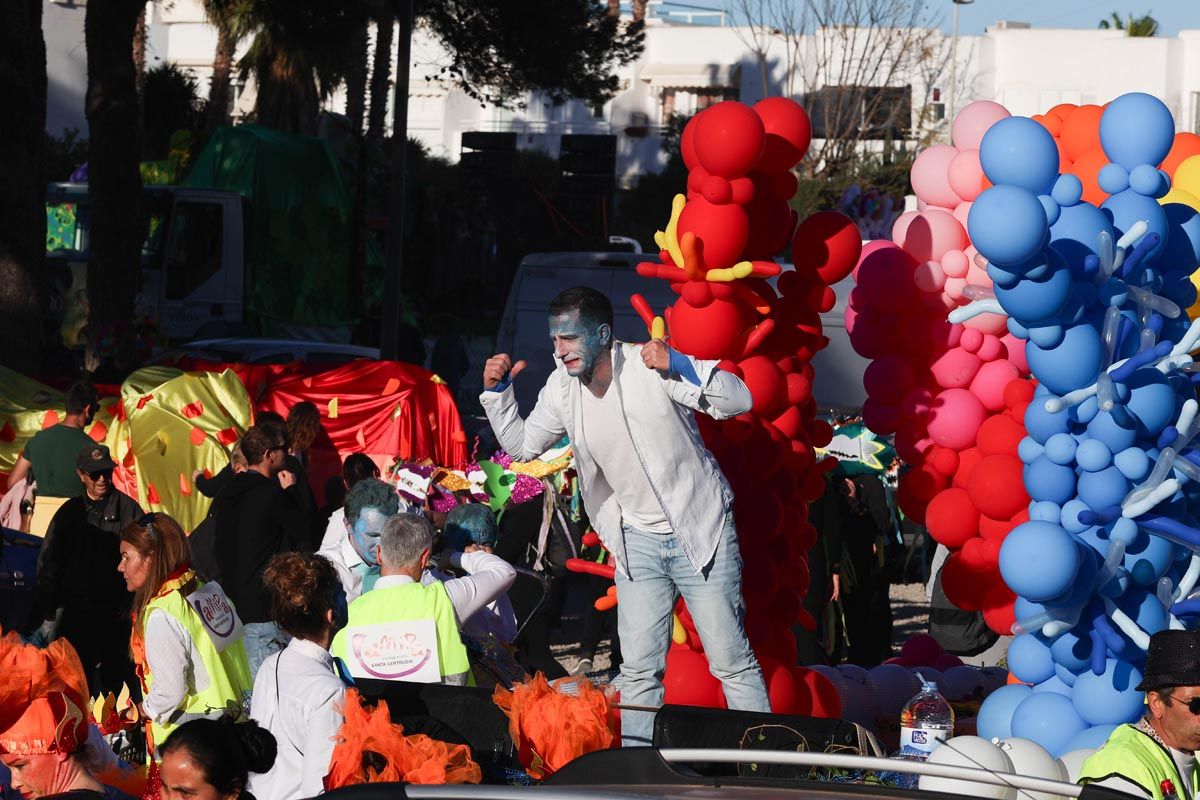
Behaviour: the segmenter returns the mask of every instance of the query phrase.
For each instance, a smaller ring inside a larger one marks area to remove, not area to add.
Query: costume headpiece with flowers
[[[88,736],[88,690],[85,674],[76,651],[67,640],[57,640],[44,649],[24,644],[14,632],[0,638],[0,754],[39,755],[74,752],[83,746]]]

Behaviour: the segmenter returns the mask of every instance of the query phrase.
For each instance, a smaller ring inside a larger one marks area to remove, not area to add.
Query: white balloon
[[[1058,760],[1060,764],[1064,769],[1070,782],[1077,782],[1082,768],[1083,762],[1089,757],[1097,751],[1095,749],[1087,748],[1070,751],[1062,755]]]
[[[921,690],[920,680],[906,668],[897,664],[882,664],[869,671],[877,687],[875,698],[874,712],[876,716],[898,718],[901,711],[907,702]]]
[[[988,693],[989,679],[976,667],[963,665],[950,668],[942,673],[943,694],[947,700],[956,701],[971,699],[977,696],[981,698]]]
[[[931,753],[927,763],[975,768],[995,772],[1014,773],[1013,765],[1007,754],[999,747],[978,736],[958,736],[946,740]],[[1016,790],[1011,787],[922,775],[919,779],[918,786],[921,791],[935,791],[993,800],[1016,800]]]
[[[846,692],[842,697],[842,715],[843,719],[874,729],[877,688],[875,681],[867,670],[857,665],[843,664],[836,669],[842,679]]]
[[[1068,776],[1066,768],[1037,743],[1027,739],[1014,737],[1000,740],[1000,746],[1012,761],[1015,774],[1067,782]],[[1022,790],[1023,798],[1031,797],[1037,800],[1065,800],[1062,796]]]

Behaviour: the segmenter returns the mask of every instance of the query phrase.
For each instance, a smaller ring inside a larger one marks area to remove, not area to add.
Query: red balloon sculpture
[[[820,212],[799,225],[789,203],[798,183],[790,170],[806,153],[812,133],[807,115],[797,103],[784,98],[770,98],[751,107],[728,100],[698,113],[685,127],[680,146],[689,171],[687,196],[676,196],[668,228],[657,235],[661,261],[638,265],[640,275],[667,280],[681,298],[665,311],[665,326],[639,294],[630,300],[656,338],[668,331],[671,347],[698,358],[720,361],[721,368],[742,378],[752,392],[753,410],[723,423],[697,415],[704,442],[719,462],[735,493],[734,512],[744,566],[743,586],[747,634],[764,670],[774,712],[836,716],[840,711],[835,689],[821,674],[797,668],[792,624],[816,625],[801,603],[808,588],[807,552],[818,536],[808,519],[808,504],[823,493],[822,473],[833,466],[833,459],[817,462],[814,449],[830,443],[831,427],[816,417],[817,404],[812,395],[812,356],[827,345],[819,314],[834,307],[832,285],[850,273],[858,259],[862,243],[851,219],[833,212]],[[724,706],[723,694],[715,690],[693,621],[681,602],[672,647],[667,657],[666,702]],[[790,241],[795,269],[784,273],[772,258]]]
[[[1024,355],[1024,342],[1008,335],[1004,317],[987,313],[953,325],[946,318],[951,311],[970,302],[977,291],[991,291],[991,281],[969,240],[965,222],[972,202],[985,186],[977,149],[986,130],[1009,113],[997,104],[981,100],[963,109],[953,122],[953,144],[937,144],[919,153],[910,171],[912,187],[922,205],[896,219],[891,241],[872,241],[863,248],[846,314],[847,332],[856,351],[873,361],[863,375],[868,398],[863,407],[864,423],[877,434],[895,434],[896,453],[910,468],[901,475],[896,499],[904,515],[926,525],[932,537],[952,551],[941,577],[946,597],[962,610],[982,611],[989,626],[998,633],[1010,633],[1015,595],[1003,584],[998,567],[1000,546],[1007,532],[1028,518],[1028,504],[1017,447],[1024,434],[1024,412],[1034,393]]]

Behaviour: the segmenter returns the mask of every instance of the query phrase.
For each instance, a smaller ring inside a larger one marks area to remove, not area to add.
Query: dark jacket
[[[36,610],[44,619],[52,617],[57,608],[90,606],[110,610],[130,607],[131,597],[117,568],[120,558],[120,531],[144,515],[137,502],[114,488],[102,501],[91,501],[85,496],[73,498],[63,504],[52,519],[42,546],[37,577]]]
[[[262,582],[262,574],[270,558],[277,553],[291,551],[314,552],[319,542],[313,541],[312,524],[276,480],[251,470],[234,475],[214,502],[210,515],[213,519],[215,560],[221,585],[234,604],[243,623],[270,622],[269,605]]]

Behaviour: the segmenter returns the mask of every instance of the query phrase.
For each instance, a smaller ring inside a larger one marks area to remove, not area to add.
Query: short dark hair
[[[370,457],[362,453],[353,453],[345,459],[343,465],[342,476],[347,489],[362,480],[369,478],[378,478],[380,473],[379,468]]]
[[[576,309],[583,319],[613,326],[613,307],[608,297],[597,290],[586,286],[578,286],[563,291],[549,303],[549,316],[557,316]]]
[[[84,381],[79,381],[72,384],[68,389],[65,396],[65,409],[68,414],[78,414],[86,412],[89,407],[98,406],[98,395],[92,384]]]
[[[262,411],[255,414],[254,425],[263,428],[273,437],[287,441],[287,432],[286,423],[283,417],[278,413],[271,411]]]
[[[374,478],[368,478],[355,483],[347,492],[344,504],[344,517],[352,526],[356,521],[365,507],[376,507],[385,517],[390,517],[399,512],[399,497],[394,487],[389,484]]]
[[[282,434],[269,430],[266,426],[255,425],[247,430],[240,441],[240,446],[249,466],[254,466],[262,463],[268,452],[273,449],[284,446]]]
[[[236,791],[244,794],[249,773],[262,774],[268,772],[274,764],[277,753],[277,744],[273,735],[253,721],[234,722],[232,716],[224,715],[218,719],[196,719],[183,724],[174,730],[159,749],[163,758],[178,749],[185,750],[204,773],[204,779],[222,795],[228,795]]]

